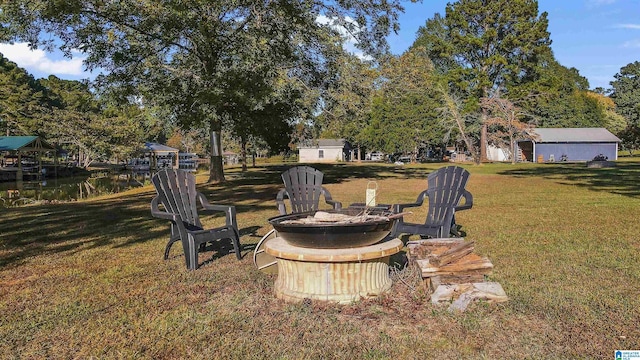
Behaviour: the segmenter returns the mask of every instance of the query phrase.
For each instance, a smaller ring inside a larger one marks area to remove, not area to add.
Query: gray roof
[[[178,152],[178,149],[173,148],[168,146],[156,143],[150,142],[146,142],[145,145],[145,150],[148,151],[157,152],[155,153],[162,152]]]
[[[536,143],[562,143],[585,142],[595,142],[599,143],[604,142],[620,142],[620,139],[604,128],[535,128],[530,131],[531,134],[535,134],[538,136],[533,139]]]
[[[301,143],[299,147],[303,148],[324,147],[340,147],[340,148],[344,147],[346,143],[346,139],[318,139],[316,140],[308,140]]]

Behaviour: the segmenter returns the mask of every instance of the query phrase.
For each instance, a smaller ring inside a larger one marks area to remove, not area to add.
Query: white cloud
[[[640,24],[619,24],[615,26],[616,28],[633,29],[640,29]]]
[[[640,48],[640,39],[635,39],[633,40],[632,40],[624,42],[622,46],[626,48]]]
[[[75,57],[71,59],[66,59],[57,60],[51,59],[47,53],[40,49],[30,50],[27,43],[16,43],[12,45],[8,44],[0,44],[0,51],[5,57],[14,62],[19,66],[25,68],[30,73],[37,71],[45,74],[62,75],[70,75],[79,76],[88,74],[83,69],[82,62],[85,57]]]
[[[361,50],[356,47],[357,39],[349,32],[343,26],[336,24],[335,20],[323,15],[319,15],[316,19],[316,22],[323,25],[330,25],[336,29],[343,39],[344,43],[344,48],[349,52],[356,56],[362,60],[372,60],[372,57],[364,54]],[[351,17],[346,17],[345,20],[357,26],[357,23]]]

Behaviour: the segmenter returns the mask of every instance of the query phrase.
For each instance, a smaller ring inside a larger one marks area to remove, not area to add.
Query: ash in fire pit
[[[301,213],[278,216],[268,220],[282,238],[289,243],[296,246],[312,248],[326,249],[351,248],[372,245],[384,239],[390,232],[395,222],[396,217],[391,213],[377,211],[363,215],[359,209],[348,209],[321,211],[310,213]]]

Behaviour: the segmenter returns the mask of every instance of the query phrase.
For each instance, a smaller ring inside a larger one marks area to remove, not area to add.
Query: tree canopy
[[[640,125],[640,61],[636,61],[621,68],[619,73],[614,76],[615,80],[611,82],[612,90],[610,96],[614,101],[618,113],[625,117],[629,124],[634,125]]]
[[[233,113],[237,107],[268,102],[277,87],[277,81],[283,73],[308,88],[322,87],[327,69],[341,52],[340,29],[345,29],[348,34],[358,40],[358,45],[369,54],[376,55],[387,51],[385,36],[392,30],[398,30],[397,15],[401,9],[400,0],[304,1],[259,1],[255,0],[225,1],[194,0],[190,1],[169,0],[160,2],[129,0],[106,2],[99,0],[50,1],[46,0],[18,0],[1,3],[0,8],[0,41],[26,40],[34,47],[53,48],[56,44],[53,35],[62,41],[61,49],[69,55],[75,48],[86,54],[85,65],[90,69],[103,69],[106,73],[98,78],[98,84],[116,86],[123,96],[134,95],[153,105],[167,107],[173,120],[186,126],[209,126],[210,130],[219,134],[225,118],[234,121]],[[224,181],[220,151],[212,151],[210,181]],[[320,22],[320,16],[330,21]]]

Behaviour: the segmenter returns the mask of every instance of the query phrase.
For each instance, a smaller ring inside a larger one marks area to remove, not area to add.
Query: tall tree
[[[631,125],[640,125],[640,62],[636,61],[621,68],[619,73],[614,76],[615,80],[611,82],[612,90],[610,96],[614,101],[618,113],[624,116]]]
[[[346,54],[338,59],[327,90],[323,95],[321,111],[318,121],[322,127],[324,136],[343,138],[359,149],[368,142],[362,135],[362,129],[368,125],[370,114],[372,97],[376,88],[376,81],[379,76],[379,71],[373,67],[370,61],[363,60],[352,54]]]
[[[416,48],[397,57],[393,57],[382,66],[379,82],[379,88],[374,97],[372,106],[370,123],[364,128],[363,137],[370,148],[390,153],[412,153],[414,161],[419,149],[423,144],[442,144],[445,130],[437,120],[440,95],[435,91],[437,79],[434,73],[434,68],[429,58],[424,55],[422,48]]]
[[[61,49],[68,54],[76,48],[88,55],[85,64],[89,69],[102,68],[107,74],[98,78],[100,84],[119,84],[119,88],[142,97],[143,101],[169,107],[174,118],[184,126],[209,126],[214,144],[218,144],[224,118],[234,120],[232,115],[237,104],[258,102],[270,96],[281,70],[311,87],[322,85],[320,80],[336,51],[335,38],[340,33],[334,25],[339,25],[357,39],[360,47],[372,54],[387,51],[385,37],[391,29],[398,30],[397,15],[401,9],[400,0],[304,1],[274,1],[242,0],[238,1],[182,0],[152,1],[125,0],[119,1],[83,0],[52,1],[46,0],[17,0],[1,2],[0,7],[0,41],[24,40],[36,47],[53,48],[56,40],[52,34],[62,41]],[[224,181],[221,150],[216,146],[211,153],[210,182]],[[331,19],[333,24],[318,22],[319,15]]]
[[[541,56],[550,52],[547,13],[539,14],[537,0],[460,0],[459,2],[449,3],[446,8],[446,16],[441,19],[437,18],[422,28],[415,42],[426,46],[434,63],[447,65],[449,81],[453,86],[452,90],[454,94],[465,98],[469,110],[479,111],[479,99],[488,95],[490,91],[501,91],[507,95],[509,85],[530,81]]]

